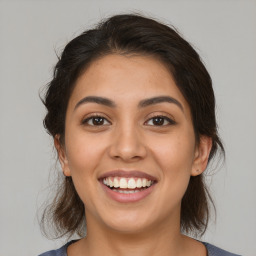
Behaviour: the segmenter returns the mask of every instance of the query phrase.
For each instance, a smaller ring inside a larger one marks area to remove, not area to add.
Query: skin
[[[59,154],[59,158],[64,174],[72,177],[76,189],[81,199],[85,204],[87,224],[87,236],[68,247],[68,256],[121,255],[160,256],[171,255],[206,255],[206,249],[202,243],[180,234],[180,215],[181,201],[187,187],[191,175],[200,175],[206,168],[211,147],[211,139],[207,137],[201,137],[200,144],[196,144],[189,106],[176,85],[171,73],[161,62],[152,57],[135,56],[108,55],[93,62],[78,79],[69,101],[66,115],[65,134],[65,145],[61,145],[57,135],[54,142]],[[138,170],[156,177],[157,182],[151,194],[138,202],[126,203],[117,202],[107,196],[98,180],[102,174],[117,168],[125,170]],[[140,101],[157,96],[169,96],[180,102],[182,108],[173,103],[163,102],[143,107],[137,107]],[[91,102],[82,104],[76,107],[77,103],[87,96],[97,96],[107,98],[113,101],[117,107],[111,107]],[[94,125],[91,118],[87,123],[83,121],[96,114],[102,116],[104,121],[98,125]],[[159,115],[172,119],[174,123],[164,119],[164,123],[157,126],[154,117]]]

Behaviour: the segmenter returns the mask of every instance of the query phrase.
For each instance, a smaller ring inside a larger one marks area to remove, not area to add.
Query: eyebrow
[[[182,105],[179,101],[172,97],[168,96],[156,96],[158,97],[148,98],[150,99],[145,99],[139,102],[138,107],[141,108],[160,103],[168,102],[166,103],[172,103],[176,105],[184,112],[183,106]],[[114,108],[117,106],[116,103],[111,100],[107,98],[96,96],[87,96],[79,101],[76,105],[74,109],[74,110],[78,108],[80,105],[88,103],[95,103],[109,107]]]
[[[140,101],[139,106],[140,107],[145,107],[156,104],[161,103],[167,102],[168,103],[172,103],[176,105],[184,112],[183,106],[182,105],[179,101],[172,97],[168,96],[157,96],[159,97],[155,97],[147,99]]]
[[[95,103],[103,105],[114,108],[115,106],[116,108],[116,104],[111,100],[103,97],[93,96],[88,96],[82,99],[76,104],[75,109],[79,107],[81,105],[87,103]]]

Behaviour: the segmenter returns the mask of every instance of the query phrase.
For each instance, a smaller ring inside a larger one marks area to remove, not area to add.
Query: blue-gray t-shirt
[[[203,243],[206,247],[207,248],[208,256],[242,256],[240,255],[234,254],[219,248],[211,244],[204,242]],[[70,241],[62,247],[56,250],[52,250],[39,255],[40,256],[67,256],[67,247],[71,244],[75,242],[76,241]]]

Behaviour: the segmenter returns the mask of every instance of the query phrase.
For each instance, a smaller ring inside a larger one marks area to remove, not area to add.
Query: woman
[[[116,255],[161,255],[190,256],[221,255],[234,255],[209,244],[193,239],[183,234],[201,235],[206,230],[209,216],[209,207],[212,201],[205,185],[203,173],[218,150],[224,154],[223,146],[218,136],[215,115],[215,102],[211,79],[195,50],[173,29],[153,20],[137,15],[116,15],[99,24],[95,29],[86,31],[71,41],[65,48],[55,68],[53,80],[49,84],[44,103],[48,111],[44,121],[46,129],[53,136],[59,159],[65,178],[53,202],[44,214],[43,221],[53,221],[59,236],[77,234],[84,238],[68,243],[58,250],[44,253],[43,256]]]

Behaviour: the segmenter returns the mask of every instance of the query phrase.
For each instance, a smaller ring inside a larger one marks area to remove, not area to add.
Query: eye
[[[92,116],[87,118],[82,121],[83,126],[84,125],[93,126],[97,126],[110,125],[110,122],[105,118],[101,116],[95,115],[96,116]]]
[[[168,117],[164,116],[160,116],[161,115],[157,116],[153,116],[155,117],[149,119],[146,123],[147,125],[154,126],[163,126],[172,125],[176,124],[176,122]]]

